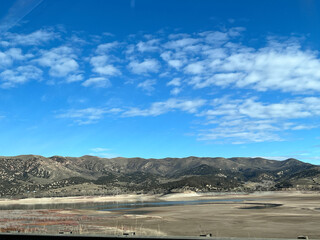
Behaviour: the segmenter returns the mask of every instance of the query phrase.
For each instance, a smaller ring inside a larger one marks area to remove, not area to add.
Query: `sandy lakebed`
[[[90,197],[43,198],[25,199],[0,199],[0,228],[2,232],[19,232],[52,234],[61,233],[86,234],[112,234],[121,235],[125,233],[134,232],[138,235],[169,236],[196,236],[211,233],[213,237],[289,238],[296,238],[300,235],[308,235],[310,239],[320,239],[320,192],[258,192],[250,194],[215,194],[211,193],[203,194],[190,192],[165,195],[129,195]]]

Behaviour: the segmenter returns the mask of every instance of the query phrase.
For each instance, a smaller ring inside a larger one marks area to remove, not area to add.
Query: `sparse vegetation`
[[[176,192],[188,190],[199,192],[226,191],[263,191],[291,189],[312,190],[320,190],[320,167],[292,159],[284,161],[277,161],[258,158],[203,158],[191,157],[178,159],[174,158],[158,159],[122,158],[104,159],[91,156],[85,156],[78,158],[56,156],[48,158],[30,155],[11,157],[0,157],[0,196],[17,198],[34,197],[46,197],[92,195],[111,195],[125,193],[161,193]]]

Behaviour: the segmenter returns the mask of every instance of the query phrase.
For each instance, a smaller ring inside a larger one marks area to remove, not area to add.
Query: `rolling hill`
[[[126,193],[164,193],[191,190],[200,192],[217,191],[242,191],[298,189],[309,190],[320,190],[320,167],[294,159],[289,159],[282,161],[271,160],[260,158],[223,158],[195,157],[154,159],[132,158],[101,158],[93,156],[71,157],[54,156],[49,158],[35,155],[22,155],[13,157],[0,157],[0,197],[31,197],[54,196],[99,195],[104,195]]]

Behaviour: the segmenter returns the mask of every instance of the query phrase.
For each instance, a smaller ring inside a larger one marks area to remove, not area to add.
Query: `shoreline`
[[[217,199],[226,198],[250,198],[260,196],[276,195],[280,196],[283,195],[300,196],[306,194],[320,195],[320,191],[267,191],[263,192],[255,192],[251,193],[239,192],[212,193],[198,193],[194,192],[174,193],[163,195],[158,194],[154,195],[144,194],[128,194],[109,196],[98,196],[56,197],[33,198],[15,199],[0,199],[0,205],[32,205],[37,204],[41,205],[50,204],[70,204],[79,203],[102,202],[125,202],[148,201],[163,201],[186,200],[205,199],[212,198]]]
[[[127,194],[123,194],[125,195],[105,196],[81,196],[73,197],[75,196],[69,197],[53,197],[35,198],[13,199],[0,199],[0,205],[14,205],[19,204],[23,205],[42,204],[61,204],[76,203],[99,202],[109,202],[120,201],[118,202],[127,201],[143,201],[156,199],[155,198],[156,195],[143,195]]]
[[[268,238],[289,238],[293,239],[303,234],[313,239],[320,239],[320,230],[319,226],[320,218],[320,191],[286,191],[242,193],[229,192],[221,193],[197,193],[189,191],[182,193],[175,193],[164,195],[142,195],[130,194],[114,196],[102,196],[70,197],[16,199],[0,199],[0,206],[8,208],[0,211],[0,227],[5,231],[14,229],[24,232],[47,233],[56,233],[67,226],[73,233],[112,234],[121,234],[132,231],[141,236],[159,235],[176,236],[197,236],[210,233],[215,237]],[[119,202],[120,206],[116,211],[101,211],[95,208],[82,208],[75,205],[71,208],[63,204],[90,203],[115,202]],[[139,208],[125,208],[120,202],[126,202],[143,201],[147,203],[153,201],[177,201],[179,204],[165,204],[159,207],[152,204],[143,206],[143,210]],[[193,201],[200,200],[199,204],[183,204],[183,201]],[[213,202],[200,204],[201,200],[210,200],[214,200]],[[14,204],[24,204],[19,206]]]

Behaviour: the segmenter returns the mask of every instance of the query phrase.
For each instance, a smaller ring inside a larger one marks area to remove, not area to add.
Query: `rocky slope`
[[[267,190],[299,189],[312,190],[320,190],[320,167],[293,159],[288,159],[284,161],[278,161],[259,158],[200,158],[196,157],[153,159],[131,158],[116,158],[108,159],[91,156],[75,157],[67,157],[55,156],[47,158],[33,155],[22,155],[13,157],[0,157],[0,197],[26,197],[61,196],[115,194],[131,192],[140,193],[163,193],[189,190],[205,192],[210,191],[244,191]]]

